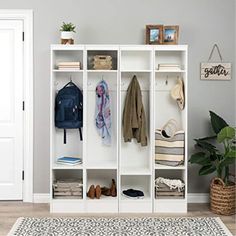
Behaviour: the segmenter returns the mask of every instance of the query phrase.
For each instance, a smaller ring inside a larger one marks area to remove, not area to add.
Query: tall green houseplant
[[[212,128],[215,134],[214,136],[196,139],[195,139],[198,151],[192,155],[189,161],[192,164],[197,164],[201,166],[199,171],[199,175],[207,175],[216,172],[218,178],[222,179],[226,185],[230,185],[229,177],[230,175],[229,170],[229,166],[235,163],[236,157],[236,147],[235,128],[229,126],[224,119],[223,119],[214,112],[210,111],[210,116]],[[216,144],[214,143],[216,139]]]

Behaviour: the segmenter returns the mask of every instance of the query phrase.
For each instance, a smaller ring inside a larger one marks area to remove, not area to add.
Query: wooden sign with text
[[[201,80],[230,80],[231,78],[231,63],[226,63],[218,62],[220,63],[213,62],[215,63],[207,62],[205,63],[201,63]]]

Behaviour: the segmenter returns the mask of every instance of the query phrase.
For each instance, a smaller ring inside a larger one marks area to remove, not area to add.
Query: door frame
[[[33,121],[34,101],[33,94],[34,96],[33,67],[33,10],[0,9],[0,20],[22,20],[23,23],[24,39],[23,68],[24,77],[23,75],[24,82],[23,86],[24,108],[24,121],[23,128],[24,132],[23,153],[23,167],[24,173],[23,188],[23,202],[33,202],[33,152],[34,136]]]

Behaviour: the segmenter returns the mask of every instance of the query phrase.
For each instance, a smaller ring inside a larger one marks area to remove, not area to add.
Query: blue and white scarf
[[[95,117],[96,122],[96,126],[99,134],[102,138],[102,140],[103,144],[107,145],[111,145],[111,116],[110,103],[110,99],[108,87],[107,83],[103,80],[98,83],[98,84],[96,88],[96,115],[95,113],[96,119]]]

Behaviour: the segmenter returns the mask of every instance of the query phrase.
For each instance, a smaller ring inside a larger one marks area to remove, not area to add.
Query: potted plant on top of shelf
[[[234,176],[229,173],[229,166],[234,164],[236,159],[236,147],[235,128],[229,126],[226,121],[216,114],[210,110],[210,115],[212,128],[215,134],[214,136],[196,139],[195,139],[197,148],[201,149],[192,155],[189,161],[192,164],[197,164],[201,166],[199,171],[199,175],[207,175],[216,172],[216,177],[212,179],[210,187],[210,200],[211,210],[215,213],[223,215],[230,215],[235,214],[235,180],[230,182],[230,176]],[[216,143],[211,142],[214,140]]]
[[[61,44],[74,44],[74,34],[76,33],[75,29],[76,27],[75,25],[71,23],[67,23],[63,22],[63,23],[60,30],[61,32]]]

